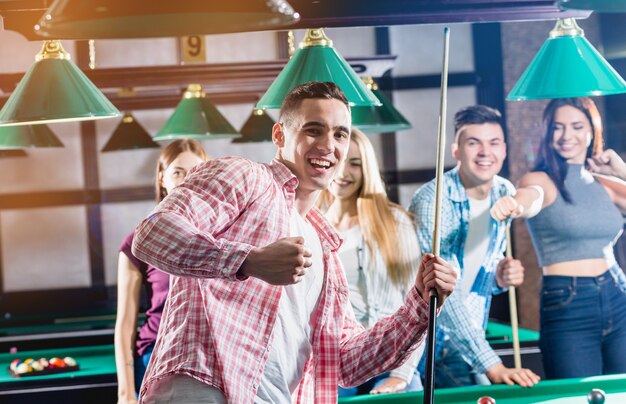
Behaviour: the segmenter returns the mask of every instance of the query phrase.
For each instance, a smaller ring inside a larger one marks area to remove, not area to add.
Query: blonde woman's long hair
[[[380,172],[373,146],[367,137],[359,129],[353,128],[351,134],[351,141],[357,145],[361,156],[363,178],[357,201],[357,213],[364,240],[371,256],[373,257],[377,246],[386,265],[389,278],[394,284],[408,287],[416,270],[415,266],[419,264],[419,246],[411,215],[399,205],[392,202],[388,198]],[[325,210],[331,205],[334,199],[333,195],[326,189],[322,192],[318,201],[318,207]],[[406,223],[400,223],[394,215],[394,209],[397,214],[406,215],[409,228],[400,228]]]

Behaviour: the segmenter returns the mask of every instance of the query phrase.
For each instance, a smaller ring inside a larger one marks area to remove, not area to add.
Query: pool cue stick
[[[517,313],[516,294],[515,286],[508,286],[509,298],[509,302],[510,316],[513,338],[514,363],[516,369],[522,368],[521,361],[520,344],[519,340],[518,321]],[[507,258],[513,258],[512,250],[511,233],[510,228],[511,224],[506,225],[506,254]]]
[[[443,177],[443,172],[445,145],[445,133],[447,98],[448,67],[449,39],[450,31],[448,27],[444,27],[443,64],[441,82],[440,111],[438,130],[438,139],[435,182],[436,180],[434,221],[432,251],[435,256],[440,256],[440,232]],[[438,295],[436,289],[429,290],[430,299],[428,331],[428,338],[425,387],[423,399],[425,404],[432,404],[434,397],[434,372],[436,337],[436,320],[438,301]]]

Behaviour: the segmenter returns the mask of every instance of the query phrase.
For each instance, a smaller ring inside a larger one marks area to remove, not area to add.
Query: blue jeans
[[[476,385],[487,385],[491,384],[485,374],[479,373],[466,362],[459,351],[455,349],[451,349],[444,346],[440,357],[436,362],[434,372],[436,388],[443,388],[469,386]],[[425,366],[425,361],[420,364]]]
[[[367,394],[374,388],[379,386],[387,380],[390,374],[389,372],[386,372],[369,380],[361,385],[349,388],[338,387],[338,397],[346,397],[358,395]],[[422,391],[423,389],[419,374],[416,369],[416,371],[411,381],[404,390],[400,391],[401,392]]]
[[[626,292],[622,291],[608,271],[597,277],[544,276],[541,300],[541,322],[540,345],[547,379],[566,378],[577,378],[605,374],[626,373]]]
[[[136,357],[134,363],[134,374],[136,394],[140,391],[141,386],[146,370],[148,364],[151,357],[154,346],[154,345],[149,346],[146,350],[141,357]]]

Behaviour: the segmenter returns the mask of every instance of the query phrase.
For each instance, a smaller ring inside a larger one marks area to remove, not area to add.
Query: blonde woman
[[[421,257],[412,220],[406,211],[388,199],[380,173],[374,150],[368,138],[357,129],[353,128],[347,158],[328,189],[321,194],[319,205],[324,209],[326,218],[333,224],[343,237],[344,241],[339,251],[350,289],[350,300],[357,319],[367,329],[380,319],[394,313],[403,303],[405,293],[413,284]],[[412,377],[423,350],[423,344],[405,364],[358,387],[346,389],[340,387],[339,396],[346,396],[367,393],[374,394],[421,390],[420,376]]]
[[[120,247],[118,266],[118,306],[115,330],[115,354],[118,383],[118,404],[133,404],[137,402],[136,397],[155,343],[163,309],[169,286],[169,275],[137,259],[131,251],[134,232],[126,237]],[[194,140],[176,140],[163,148],[157,163],[155,184],[158,203],[184,180],[189,170],[196,165],[208,159],[207,155],[200,143]],[[145,287],[148,304],[145,322],[137,332],[137,321],[141,291]]]

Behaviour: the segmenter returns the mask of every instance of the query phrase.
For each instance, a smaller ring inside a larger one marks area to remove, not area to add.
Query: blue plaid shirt
[[[437,323],[436,360],[440,359],[444,343],[447,349],[458,351],[463,357],[477,372],[484,373],[490,368],[502,361],[491,348],[485,337],[485,332],[492,295],[500,293],[506,290],[497,286],[496,273],[498,262],[503,259],[506,246],[506,222],[498,222],[491,218],[490,223],[491,230],[488,252],[470,291],[465,299],[457,292],[451,294],[442,308]],[[465,244],[469,225],[470,209],[469,201],[458,172],[458,167],[444,173],[441,218],[441,238],[440,256],[459,270],[461,280],[464,273],[463,261]],[[421,251],[425,253],[432,252],[432,237],[434,224],[435,182],[433,179],[418,189],[411,202],[409,210],[414,214]],[[506,195],[514,194],[514,188],[510,181],[495,175],[491,190],[491,198],[492,202]],[[423,356],[420,368],[424,366],[425,359]],[[482,321],[475,318],[482,316]]]

